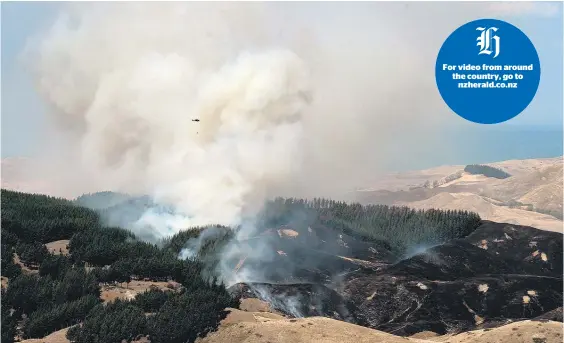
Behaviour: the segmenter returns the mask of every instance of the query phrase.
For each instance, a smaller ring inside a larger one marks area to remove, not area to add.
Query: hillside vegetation
[[[232,297],[222,285],[209,283],[200,276],[202,265],[195,260],[179,260],[174,254],[138,240],[128,231],[118,228],[106,228],[101,226],[97,215],[94,211],[77,206],[69,201],[38,195],[34,195],[2,190],[2,275],[9,278],[8,289],[2,289],[2,342],[13,342],[16,334],[26,338],[38,338],[73,324],[83,323],[70,329],[67,336],[74,342],[113,342],[130,341],[139,336],[150,336],[153,342],[182,342],[191,341],[217,326],[223,315],[223,308],[237,306],[238,300]],[[103,306],[100,298],[100,283],[125,282],[130,280],[132,275],[156,279],[161,278],[175,280],[184,286],[180,292],[165,294],[161,291],[152,290],[132,301],[123,302],[118,301],[108,306]],[[46,254],[44,242],[70,238],[70,256]],[[23,273],[19,265],[14,264],[14,254],[30,256],[21,262],[39,272],[31,274]],[[153,317],[148,318],[143,314],[151,312]],[[22,332],[15,331],[18,324]],[[93,267],[86,268],[86,263]]]
[[[320,225],[366,241],[383,241],[390,245],[392,251],[398,255],[404,254],[408,247],[423,244],[431,245],[441,243],[451,239],[465,236],[472,232],[480,223],[480,217],[473,212],[449,210],[445,211],[433,209],[425,210],[416,210],[406,207],[379,205],[361,205],[357,203],[352,204],[326,199],[315,199],[311,201],[300,199],[279,199],[267,204],[266,208],[259,218],[259,222],[264,226],[271,226],[286,225],[290,227],[304,228],[314,225]]]
[[[503,179],[511,177],[510,174],[498,168],[486,165],[472,164],[474,165],[467,165],[464,169],[465,172],[472,174],[480,174],[485,176],[499,179]]]
[[[26,338],[39,338],[57,330],[77,324],[68,331],[67,336],[73,343],[131,341],[142,336],[149,336],[152,342],[192,342],[216,327],[225,314],[223,310],[228,307],[238,307],[239,300],[214,278],[202,277],[203,261],[215,258],[224,243],[232,239],[235,228],[215,227],[218,233],[210,237],[201,247],[195,259],[180,260],[177,256],[189,239],[199,236],[206,228],[198,228],[187,230],[165,240],[158,245],[141,241],[131,232],[118,227],[105,227],[101,222],[99,213],[105,211],[103,203],[95,202],[96,211],[79,206],[77,203],[52,197],[2,190],[2,276],[9,278],[8,289],[2,289],[2,342],[13,342],[16,335]],[[334,231],[336,235],[344,233],[364,241],[383,241],[400,254],[413,244],[432,244],[467,235],[479,225],[481,219],[476,214],[462,211],[412,210],[406,207],[364,206],[323,199],[306,200],[298,199],[276,199],[268,204],[257,220],[257,226],[266,228],[281,225],[300,227],[322,226]],[[100,298],[100,284],[127,283],[133,279],[146,279],[158,281],[173,280],[183,285],[179,292],[171,292],[153,289],[129,301],[117,300],[104,307]],[[68,255],[50,253],[45,246],[47,242],[69,239]],[[113,211],[119,211],[120,203],[109,202]],[[16,262],[16,256],[25,269]],[[86,197],[81,202],[93,200]]]
[[[291,198],[277,198],[266,203],[263,210],[259,214],[254,223],[259,231],[284,225],[301,230],[316,226],[328,228],[336,233],[351,235],[364,241],[384,241],[397,255],[402,255],[408,247],[420,244],[438,244],[447,240],[464,236],[472,232],[480,224],[480,217],[475,213],[467,211],[430,209],[426,210],[416,210],[405,206],[365,205],[318,198],[312,200]],[[123,224],[131,224],[138,220],[144,212],[149,209],[156,212],[169,213],[171,209],[165,206],[152,207],[145,198],[132,198],[117,204],[99,210],[103,217],[109,218],[120,213],[126,213],[128,223],[122,219]],[[204,230],[213,227],[216,231],[206,244],[216,247],[220,245],[217,241],[227,242],[236,228],[230,228],[219,225],[195,228],[188,231],[184,231],[164,241],[164,245],[176,253],[180,252],[184,244],[188,239],[197,237]],[[82,203],[97,203],[97,193],[79,198]],[[108,196],[105,192],[102,197]]]

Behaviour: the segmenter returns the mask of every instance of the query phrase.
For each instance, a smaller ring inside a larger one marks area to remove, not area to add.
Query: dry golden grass
[[[315,317],[300,319],[290,319],[271,313],[246,312],[232,309],[230,313],[217,332],[212,333],[199,341],[199,343],[263,343],[267,342],[272,343],[315,343],[319,342],[328,343],[343,343],[347,342],[356,343],[406,343],[408,339],[363,327],[323,317]],[[425,342],[418,340],[412,340],[412,342]]]
[[[53,332],[53,333],[43,338],[37,339],[29,339],[21,341],[21,343],[70,343],[70,341],[66,338],[66,334],[69,329],[70,328],[66,328],[61,330]]]
[[[68,255],[68,251],[67,246],[69,242],[69,240],[57,240],[59,241],[55,241],[45,244],[45,245],[49,252],[54,254],[57,255],[61,253],[61,251],[63,255]]]
[[[38,269],[35,268],[32,269],[23,264],[17,254],[14,254],[14,263],[20,265],[22,272],[27,273],[33,274],[34,273],[38,273]],[[36,267],[38,268],[38,266]]]
[[[278,312],[272,310],[271,306],[268,303],[258,299],[254,298],[249,298],[245,299],[241,299],[239,308],[243,311],[250,312],[267,312],[276,313]]]
[[[299,235],[299,233],[294,230],[290,229],[279,229],[278,232],[279,236],[282,237],[295,237]]]
[[[431,342],[468,343],[523,343],[561,343],[563,338],[562,334],[563,328],[563,324],[559,322],[549,321],[550,322],[527,321],[520,321],[492,329],[488,329],[471,331],[456,335],[450,335],[440,336],[429,339]]]
[[[517,208],[511,208],[504,206],[499,206],[494,200],[472,193],[451,193],[443,192],[425,200],[410,202],[398,202],[398,204],[420,209],[429,209],[434,208],[472,211],[478,213],[482,219],[505,223],[530,226],[544,230],[558,232],[563,232],[563,222],[555,217],[548,215]]]
[[[128,284],[124,283],[115,285],[101,285],[101,299],[105,302],[111,302],[119,298],[124,300],[133,299],[136,295],[144,292],[152,287],[155,287],[159,289],[171,291],[175,288],[179,288],[179,284],[174,282],[158,282],[137,280],[133,280]]]
[[[493,329],[477,330],[455,335],[448,335],[440,336],[432,332],[423,332],[411,337],[402,337],[332,319],[321,317],[314,317],[299,319],[290,319],[276,314],[261,312],[246,312],[230,308],[230,313],[220,326],[219,330],[198,341],[201,343],[221,343],[225,342],[234,343],[315,343],[319,342],[332,343],[433,343],[441,342],[456,343],[556,343],[562,342],[562,336],[563,324],[558,322],[540,322],[524,321],[514,323]]]
[[[561,212],[563,207],[563,162],[562,157],[544,159],[514,160],[487,164],[510,173],[511,177],[502,180],[480,175],[471,175],[463,172],[464,166],[445,166],[424,170],[391,174],[382,178],[375,186],[360,191],[369,192],[383,189],[389,191],[404,190],[395,201],[388,193],[386,200],[393,204],[425,209],[430,208],[465,210],[477,212],[483,219],[513,224],[531,226],[549,231],[562,232],[564,225],[563,221],[551,215],[540,213],[546,211]],[[447,183],[443,184],[434,191],[430,191],[422,195],[420,191],[409,191],[410,187],[422,186],[426,182],[430,182],[444,180],[447,176],[460,173],[460,177]],[[512,201],[520,202],[524,205],[511,208],[506,205]],[[377,196],[369,201],[378,202]],[[408,199],[411,194],[413,199]],[[529,207],[534,208],[531,212]]]
[[[8,287],[8,283],[9,279],[6,277],[2,276],[1,279],[1,286],[2,288],[6,288]]]
[[[236,309],[227,309],[231,312],[222,322],[218,330],[203,338],[197,340],[198,343],[313,343],[321,342],[326,343],[561,343],[562,339],[563,324],[559,322],[520,321],[492,329],[477,330],[455,335],[446,335],[440,336],[432,332],[424,332],[408,337],[402,337],[344,322],[322,317],[314,317],[298,319],[290,319],[278,314],[267,312],[248,312]],[[27,343],[69,343],[65,336],[68,328],[55,332],[41,339],[30,339],[21,341]],[[244,301],[246,308],[252,308],[259,307],[264,309],[263,305],[254,301]],[[142,338],[135,343],[149,343],[148,338]]]

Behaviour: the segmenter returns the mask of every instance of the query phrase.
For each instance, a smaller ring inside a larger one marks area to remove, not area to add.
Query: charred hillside
[[[322,315],[355,323],[399,335],[410,335],[423,331],[432,331],[442,334],[497,326],[513,321],[535,318],[560,318],[551,313],[562,304],[562,235],[526,227],[484,221],[472,234],[467,237],[446,242],[394,263],[369,258],[361,262],[350,258],[342,258],[347,264],[339,264],[341,269],[326,279],[325,283],[312,285],[248,283],[238,287],[246,291],[239,293],[242,297],[257,297],[270,302],[274,308],[289,315],[300,316]],[[317,303],[330,303],[329,310],[318,310]]]
[[[494,326],[509,321],[537,317],[560,306],[562,299],[562,235],[527,227],[489,222],[485,222],[469,236],[440,245],[374,273],[354,274],[345,284],[345,297],[356,305],[369,326],[398,334],[408,335],[426,330],[442,333],[467,330],[478,327]]]

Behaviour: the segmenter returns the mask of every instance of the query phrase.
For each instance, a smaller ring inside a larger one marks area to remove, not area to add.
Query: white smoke
[[[294,295],[284,294],[285,293],[274,295],[263,285],[257,284],[259,285],[253,285],[250,289],[257,297],[264,301],[268,303],[275,309],[279,309],[292,316],[296,318],[301,318],[305,317],[300,308],[300,305],[303,305],[304,301],[303,297],[299,294]]]
[[[190,226],[210,224],[238,225],[246,215],[251,217],[269,196],[339,196],[374,178],[377,172],[395,161],[431,153],[434,146],[444,145],[440,138],[441,125],[454,115],[439,116],[437,109],[445,109],[433,81],[433,61],[445,34],[458,26],[464,7],[445,16],[442,7],[425,4],[427,16],[422,17],[417,5],[393,4],[325,4],[321,8],[314,4],[176,3],[79,3],[66,6],[53,26],[30,41],[27,57],[54,124],[58,143],[48,157],[53,175],[59,178],[61,187],[92,191],[108,189],[150,195],[156,202],[173,205],[179,214],[167,219],[150,212],[144,217],[156,231],[149,236],[161,237]],[[435,21],[427,18],[430,14],[444,19]],[[430,35],[440,26],[440,37]]]
[[[181,224],[176,229],[212,223],[237,225],[247,210],[254,211],[260,206],[274,184],[289,177],[299,169],[303,142],[303,113],[311,98],[310,78],[307,65],[290,50],[268,47],[255,51],[230,48],[229,37],[245,36],[236,32],[244,22],[233,21],[229,15],[234,9],[231,5],[213,6],[214,10],[227,9],[225,15],[217,11],[210,12],[207,6],[174,4],[127,5],[77,8],[73,16],[61,19],[43,42],[38,56],[41,91],[53,107],[58,119],[72,126],[79,134],[79,150],[83,165],[101,172],[111,188],[134,192],[145,192],[153,196],[155,201],[174,205],[179,212],[189,215],[190,220],[175,220]]]

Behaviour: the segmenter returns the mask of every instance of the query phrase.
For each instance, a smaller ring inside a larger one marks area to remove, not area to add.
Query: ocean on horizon
[[[388,170],[396,172],[425,169],[445,165],[459,165],[491,163],[495,162],[518,159],[549,158],[563,156],[563,130],[551,128],[505,127],[501,128],[489,127],[479,127],[467,129],[450,131],[443,136],[444,146],[435,151],[415,151],[413,157],[394,161]]]

